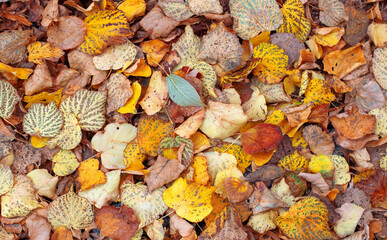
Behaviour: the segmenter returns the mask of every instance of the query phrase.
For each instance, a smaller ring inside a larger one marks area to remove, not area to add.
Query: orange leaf
[[[98,170],[99,166],[99,161],[96,159],[89,159],[82,162],[81,163],[78,170],[79,171],[79,175],[77,179],[81,184],[82,190],[85,190],[94,187],[95,185],[104,183],[108,180],[107,179],[106,175],[100,170]]]
[[[154,67],[158,66],[158,65],[165,55],[170,50],[170,46],[164,42],[160,40],[156,39],[148,41],[144,42],[143,41],[140,45],[142,51],[147,54],[147,61],[149,65]]]
[[[232,177],[226,177],[228,178],[223,179],[223,184],[226,191],[227,197],[229,199],[230,203],[238,203],[243,201],[250,197],[253,191],[253,188],[249,183],[238,178]]]
[[[257,152],[270,151],[278,145],[282,138],[282,133],[281,128],[273,124],[261,123],[249,129],[242,134],[242,145],[245,152],[249,154],[253,154]]]
[[[64,227],[59,227],[59,228],[55,230],[55,231],[51,237],[51,240],[73,240],[73,236],[71,230],[68,230]]]
[[[43,64],[44,59],[52,60],[56,60],[60,58],[60,57],[64,55],[63,51],[57,47],[53,47],[50,43],[44,43],[37,41],[38,42],[31,43],[27,48],[29,54],[28,59],[28,61],[38,64]]]

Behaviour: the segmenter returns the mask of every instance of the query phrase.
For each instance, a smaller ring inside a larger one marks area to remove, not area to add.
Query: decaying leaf
[[[43,64],[43,60],[45,59],[53,61],[58,59],[65,54],[64,53],[63,51],[57,47],[53,47],[50,43],[44,43],[37,41],[38,42],[31,43],[27,48],[29,54],[28,59],[28,61],[38,64]]]
[[[305,91],[305,96],[304,103],[314,103],[315,105],[326,104],[336,99],[334,92],[333,94],[325,79],[316,78],[312,78],[314,79],[311,79]]]
[[[199,15],[207,13],[222,14],[223,12],[223,8],[221,5],[219,0],[210,0],[206,2],[205,2],[198,0],[190,0],[188,1],[190,10],[197,15]]]
[[[253,191],[253,188],[249,183],[238,178],[233,177],[223,178],[223,183],[227,196],[228,200],[229,198],[230,203],[237,203],[245,200],[250,197]]]
[[[250,121],[255,121],[262,120],[266,118],[267,110],[266,100],[264,96],[257,87],[253,86],[251,87],[253,91],[253,92],[249,100],[244,103],[243,102],[242,108]]]
[[[323,155],[319,154],[321,155],[313,155],[310,160],[308,167],[308,170],[313,173],[320,173],[325,177],[331,177],[334,170],[334,166],[332,162],[328,156]]]
[[[154,71],[151,78],[150,82],[144,97],[139,103],[147,114],[149,115],[153,115],[162,109],[166,103],[168,99],[168,90],[167,86],[166,79],[162,74],[160,71]]]
[[[332,155],[335,148],[335,145],[333,141],[331,136],[327,133],[323,132],[321,128],[315,125],[309,125],[304,128],[302,133],[305,140],[308,144],[311,150],[314,154],[322,154],[327,156]]]
[[[288,66],[289,66],[299,59],[300,55],[300,50],[305,49],[305,45],[291,33],[276,33],[271,35],[270,36],[270,43],[274,44],[275,45],[284,50],[285,53],[288,57]]]
[[[0,112],[0,117],[1,117],[5,119],[10,118],[14,110],[15,106],[20,99],[19,95],[18,95],[16,90],[8,81],[4,80],[0,80],[0,107],[1,105]]]
[[[11,30],[9,31],[5,31],[0,34],[0,62],[7,64],[12,64],[22,61],[26,56],[26,46],[31,36],[32,31]]]
[[[298,153],[298,151],[295,151],[294,153],[287,155],[281,159],[278,165],[279,166],[283,169],[287,169],[294,172],[299,172],[303,170],[308,166],[308,162],[306,158]]]
[[[329,157],[335,167],[334,178],[334,183],[337,185],[341,185],[345,184],[349,182],[351,178],[349,171],[349,166],[347,162],[344,157],[337,155],[332,155]]]
[[[348,17],[345,10],[344,5],[340,0],[318,0],[318,5],[320,12],[319,18],[322,23],[330,27],[332,27],[336,26],[340,23],[348,19]]]
[[[362,216],[365,209],[355,204],[349,203],[345,203],[339,208],[338,208],[334,210],[339,213],[341,217],[337,222],[335,227],[334,228],[335,231],[338,236],[343,238],[344,237],[353,234],[359,221]]]
[[[195,14],[189,9],[188,2],[181,0],[162,0],[158,3],[163,10],[166,16],[167,16],[176,21],[183,21],[189,18]]]
[[[264,212],[260,213],[259,213],[252,216],[247,224],[253,228],[253,229],[261,234],[262,234],[277,227],[274,221],[278,216],[278,215],[277,211],[273,210],[272,210]]]
[[[120,108],[124,106],[133,94],[133,92],[129,81],[126,76],[120,73],[115,73],[110,76],[109,81],[105,81],[106,85],[103,86],[99,89],[104,89],[106,86],[107,92],[107,106],[106,110],[108,114],[109,113],[119,109]]]
[[[58,23],[50,25],[47,30],[47,37],[48,35],[47,41],[54,46],[56,46],[62,50],[66,50],[73,49],[77,47],[82,44],[85,38],[86,32],[86,25],[81,19],[74,16],[64,16],[59,18]]]
[[[368,32],[367,30],[368,35],[372,40],[375,44],[376,47],[386,47],[387,45],[387,24],[372,22],[368,27]]]
[[[346,22],[345,29],[345,33],[343,37],[344,40],[348,45],[353,46],[360,42],[365,36],[366,36],[368,27],[369,20],[367,16],[360,10],[358,10],[355,6],[348,5],[345,6],[345,10],[349,19]]]

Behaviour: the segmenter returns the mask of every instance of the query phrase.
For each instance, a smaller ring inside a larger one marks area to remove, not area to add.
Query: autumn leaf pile
[[[379,0],[171,0],[75,1],[42,0],[32,1],[0,0],[0,187],[1,209],[0,239],[64,240],[75,239],[110,239],[115,240],[138,239],[233,239],[294,239],[298,240],[349,239],[385,239],[387,235],[387,3]]]

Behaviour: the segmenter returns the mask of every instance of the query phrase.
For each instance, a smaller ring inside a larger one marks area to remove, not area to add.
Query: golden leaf
[[[123,11],[128,20],[131,21],[135,18],[141,16],[143,16],[145,13],[146,8],[146,4],[144,0],[124,0],[117,8],[117,9]]]
[[[191,166],[193,167],[194,171],[193,176],[193,180],[194,182],[205,186],[209,184],[211,180],[208,169],[207,158],[204,156],[198,155],[200,156],[195,156],[192,162]]]
[[[157,39],[153,39],[155,40],[145,41],[147,42],[141,42],[140,46],[142,51],[146,53],[147,61],[150,66],[157,67],[158,65],[165,55],[167,53],[170,51],[170,46],[166,43],[161,40]]]
[[[281,159],[278,165],[283,169],[287,169],[291,171],[298,172],[302,171],[304,169],[308,166],[308,160],[303,156],[298,153],[298,151],[295,151],[295,152],[289,155],[288,155]]]
[[[96,159],[88,159],[80,163],[80,165],[78,171],[79,171],[79,175],[77,179],[81,184],[82,190],[86,190],[86,189],[94,187],[96,185],[102,184],[106,182],[107,180],[106,175],[100,170],[98,170],[99,166],[99,161]]]
[[[63,51],[57,47],[53,47],[50,43],[46,43],[42,44],[42,42],[36,41],[38,42],[31,43],[27,48],[29,54],[28,59],[28,61],[41,65],[45,59],[49,60],[54,61],[58,59],[65,54],[64,53]]]
[[[53,168],[54,173],[59,176],[66,176],[72,173],[77,169],[80,164],[77,160],[76,155],[70,150],[61,150],[56,154],[55,154],[52,160],[55,164]]]
[[[162,74],[161,71],[154,71],[151,78],[146,92],[144,97],[139,103],[144,110],[148,115],[152,115],[160,111],[164,106],[169,97],[166,79]]]
[[[47,104],[51,102],[55,102],[58,107],[59,105],[60,100],[62,96],[63,87],[55,92],[51,93],[44,92],[31,96],[24,96],[23,100],[25,101],[23,102],[29,103],[24,107],[27,109],[34,103],[38,103]]]
[[[351,178],[351,176],[349,172],[349,166],[345,158],[341,156],[337,155],[331,155],[329,158],[332,163],[333,163],[335,168],[334,177],[334,183],[337,185],[341,185],[345,184],[349,182]]]
[[[306,89],[305,94],[304,103],[308,103],[312,102],[316,105],[319,105],[329,103],[335,100],[336,98],[334,94],[332,93],[330,88],[327,84],[325,80],[317,78],[315,78],[310,80],[307,88]]]
[[[12,67],[0,62],[0,72],[5,71],[3,72],[9,73],[15,76],[20,79],[26,79],[34,72],[32,69],[26,68],[16,68]]]

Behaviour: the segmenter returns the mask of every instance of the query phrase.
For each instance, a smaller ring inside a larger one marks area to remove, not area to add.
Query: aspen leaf
[[[382,170],[387,171],[387,156],[383,156],[385,157],[381,158],[379,164],[381,169],[384,169]]]
[[[206,216],[210,214],[212,210],[211,199],[212,194],[215,190],[215,187],[206,187],[202,185],[195,183],[187,183],[185,179],[179,178],[172,185],[172,186],[165,190],[163,194],[163,198],[167,206],[174,209],[176,211],[177,215],[189,221],[194,222],[199,222],[203,220]]]
[[[146,155],[142,154],[140,150],[140,147],[138,143],[137,139],[136,139],[127,144],[127,145],[124,151],[124,160],[123,160],[126,167],[125,171],[139,171],[144,172],[144,170],[142,170],[146,167],[142,164],[146,158]]]
[[[251,217],[248,222],[247,225],[251,227],[256,231],[262,234],[277,227],[274,221],[278,216],[278,212],[274,210],[269,210],[271,211],[268,211],[256,214]]]
[[[332,155],[329,157],[335,168],[334,177],[334,183],[337,185],[341,185],[345,184],[349,182],[351,178],[349,171],[349,166],[347,162],[344,157],[337,155]]]
[[[51,93],[44,92],[31,96],[24,96],[23,101],[27,103],[29,103],[24,107],[27,109],[34,103],[38,103],[47,104],[52,102],[56,102],[55,103],[58,107],[59,105],[60,100],[62,96],[63,87],[55,92]]]
[[[193,167],[194,171],[193,176],[193,180],[194,182],[205,186],[209,184],[207,183],[210,183],[211,179],[208,169],[207,159],[205,156],[197,155],[199,156],[195,156],[192,162],[191,166]]]
[[[88,200],[98,208],[100,208],[105,205],[110,201],[117,201],[119,197],[119,189],[121,170],[113,170],[106,173],[106,182],[89,189],[79,192],[79,196],[86,198]]]
[[[20,79],[24,79],[22,80],[28,79],[29,76],[34,72],[32,69],[26,68],[15,68],[0,62],[0,72],[5,71],[3,72],[9,73],[15,76]]]
[[[105,168],[112,169],[125,169],[124,158],[124,151],[128,143],[134,139],[137,135],[137,129],[133,125],[126,123],[121,124],[117,123],[110,123],[105,127],[104,131],[100,131],[93,136],[91,143],[93,147],[96,151],[101,152],[101,158],[102,164]]]
[[[20,99],[19,94],[18,96],[17,91],[8,81],[4,80],[0,80],[0,104],[1,108],[0,113],[0,117],[4,118],[5,119],[10,118],[14,110],[15,106]]]
[[[68,229],[72,229],[79,230],[84,229],[92,223],[94,219],[94,215],[93,211],[92,206],[87,199],[80,197],[75,193],[71,190],[66,194],[62,195],[49,204],[47,214],[47,218],[50,223],[55,230],[61,227],[65,227]]]
[[[1,197],[1,215],[6,218],[21,217],[27,216],[32,210],[42,207],[39,203],[35,198],[35,190],[32,182],[27,176],[21,175],[16,175],[14,181],[15,184],[11,190],[7,193]]]
[[[192,65],[192,68],[195,69],[199,70],[199,73],[202,74],[201,81],[202,79],[203,87],[203,95],[204,97],[209,96],[216,97],[215,91],[214,90],[217,80],[217,76],[212,66],[206,62],[202,61],[198,61]]]
[[[236,35],[228,31],[224,24],[221,22],[215,29],[203,37],[198,56],[197,58],[205,61],[210,64],[217,64],[226,72],[230,71],[234,69],[241,63],[243,50],[241,45]]]
[[[335,147],[335,144],[332,139],[331,135],[323,131],[322,130],[319,126],[315,125],[307,125],[302,131],[303,136],[309,147],[314,154],[323,154],[327,156],[332,155],[334,151]]]
[[[244,152],[248,154],[253,154],[257,152],[270,151],[276,147],[282,139],[282,133],[281,128],[277,126],[272,124],[264,123],[260,123],[255,126],[242,133],[242,144]]]
[[[383,89],[386,90],[387,88],[387,48],[376,48],[374,51],[372,63],[372,69],[376,80]]]
[[[220,102],[208,101],[208,107],[205,113],[205,117],[202,125],[200,128],[201,131],[211,138],[219,138],[223,139],[230,136],[238,131],[248,120],[248,116],[244,113],[242,108],[240,105],[232,104],[225,104]]]
[[[225,198],[227,197],[226,191],[223,182],[224,179],[231,177],[241,179],[239,178],[243,177],[243,173],[234,165],[220,171],[217,173],[215,178],[214,185],[216,188],[215,192],[219,194],[221,196]]]
[[[262,82],[271,84],[280,82],[285,75],[286,69],[288,62],[288,56],[285,55],[283,50],[273,44],[267,43],[262,43],[253,49],[253,58],[261,58],[262,60],[261,64],[257,66],[253,72],[258,78]]]
[[[220,147],[215,147],[210,150],[223,153],[227,153],[232,155],[236,158],[237,162],[237,166],[239,170],[241,170],[242,173],[244,173],[247,167],[248,168],[249,167],[253,160],[253,156],[244,152],[241,146],[232,144],[231,145],[225,144]]]
[[[168,74],[167,78],[166,79],[169,95],[173,102],[175,102],[177,105],[186,107],[193,106],[204,106],[204,105],[199,95],[193,86],[188,82],[184,79],[174,74]]]
[[[147,41],[145,42],[141,42],[140,46],[142,51],[147,54],[146,55],[147,61],[149,65],[154,67],[158,66],[158,65],[165,55],[167,53],[170,51],[170,46],[166,43],[163,41],[158,39],[154,39],[154,40]]]
[[[287,155],[283,158],[280,161],[278,165],[279,166],[283,169],[287,169],[291,171],[298,172],[302,171],[304,169],[308,166],[308,162],[306,158],[298,153],[298,151],[295,151],[295,152],[289,155]]]
[[[158,154],[161,155],[165,155],[165,152],[170,150],[174,148],[178,149],[179,148],[184,144],[184,148],[180,149],[181,153],[181,159],[178,160],[186,167],[187,167],[189,166],[192,160],[193,156],[193,144],[192,140],[183,138],[183,137],[178,136],[174,138],[170,136],[166,136],[159,142],[158,149]]]
[[[94,187],[96,185],[105,183],[107,180],[106,175],[100,170],[98,170],[99,166],[99,161],[96,159],[88,159],[82,162],[81,162],[78,170],[79,172],[77,179],[81,184],[82,190],[86,190],[86,189]]]
[[[32,31],[11,30],[7,31],[3,31],[0,35],[0,61],[6,64],[14,64],[19,62],[26,57],[26,46],[28,43],[32,34]]]
[[[128,22],[123,11],[117,10],[102,10],[87,16],[84,20],[87,29],[86,33],[85,40],[79,48],[82,52],[87,53],[91,55],[96,55],[100,54],[110,45],[117,44],[121,44],[127,41],[125,37],[130,36],[130,30]]]
[[[77,91],[74,95],[67,98],[62,102],[60,106],[60,110],[64,113],[70,113],[74,114],[77,118],[80,126],[82,130],[89,131],[96,131],[100,130],[103,126],[105,122],[105,110],[106,94],[104,93],[90,91],[83,89]]]
[[[362,12],[364,11],[359,10],[354,6],[349,5],[348,3],[345,7],[345,10],[347,14],[348,18],[346,22],[345,29],[345,33],[343,37],[344,40],[348,45],[353,46],[357,44],[366,36],[368,27],[369,20],[365,13]]]
[[[141,183],[134,184],[130,182],[121,186],[122,191],[121,196],[122,203],[129,207],[133,209],[135,214],[137,218],[140,222],[139,229],[150,224],[159,218],[159,216],[165,212],[168,208],[163,199],[163,194],[166,188],[164,187],[155,190],[150,194],[147,186]]]
[[[31,43],[27,48],[29,54],[28,59],[28,61],[38,64],[43,64],[44,59],[54,61],[58,59],[65,54],[64,53],[63,51],[57,47],[53,47],[50,43],[44,43],[37,41],[38,42]]]
[[[370,115],[374,115],[376,119],[376,122],[374,132],[376,134],[383,137],[387,135],[387,110],[385,109],[374,109],[369,112]]]
[[[324,155],[320,154],[318,155],[313,155],[308,165],[308,170],[313,173],[320,173],[324,176],[327,177],[331,177],[334,170],[334,166],[332,162],[329,157],[328,157]]]
[[[220,0],[212,0],[205,2],[198,0],[190,0],[188,1],[190,10],[197,15],[206,14],[204,13],[222,14],[223,12],[223,8],[219,1]]]
[[[86,26],[82,19],[74,16],[64,16],[59,18],[58,23],[56,24],[49,25],[47,31],[47,41],[53,45],[63,50],[73,49],[77,47],[82,44],[85,38],[86,32],[87,31]]]
[[[12,188],[14,184],[14,178],[11,169],[6,165],[1,164],[0,167],[0,177],[2,180],[1,179],[0,191],[0,195],[2,195],[10,191]]]
[[[125,105],[128,100],[133,94],[132,87],[131,89],[130,82],[125,75],[116,72],[111,75],[108,81],[105,81],[106,85],[103,86],[106,87],[107,91],[107,107],[106,109],[107,113],[113,112],[113,111],[117,110]]]
[[[320,10],[320,13],[319,18],[322,23],[330,27],[334,27],[341,23],[342,22],[348,19],[348,17],[345,10],[344,5],[340,0],[319,0],[318,2],[318,6]]]
[[[174,132],[181,137],[188,138],[192,135],[199,129],[202,124],[204,120],[205,113],[205,109],[203,109],[191,116],[179,126],[180,127],[175,128]]]
[[[55,175],[55,177],[50,174],[49,173],[47,169],[35,169],[27,174],[26,176],[30,178],[32,180],[34,187],[37,191],[37,192],[40,196],[44,196],[49,198],[53,198],[55,195],[57,183],[59,181],[59,177]]]
[[[138,126],[138,144],[139,142],[141,153],[152,156],[158,156],[158,146],[160,142],[163,138],[171,133],[173,129],[173,123],[168,120],[157,115],[150,116],[145,116],[141,117]]]
[[[304,15],[304,6],[300,0],[287,0],[283,6],[281,10],[283,14],[283,23],[277,30],[277,32],[286,33],[291,33],[295,35],[303,43],[307,38],[311,29],[311,25],[308,19]]]
[[[53,158],[52,160],[55,164],[53,168],[54,173],[59,176],[66,176],[72,173],[77,169],[80,164],[77,160],[76,155],[70,150],[60,150]]]
[[[243,102],[242,108],[250,121],[255,121],[262,120],[266,118],[267,110],[266,100],[264,96],[257,87],[253,86],[250,88],[254,91],[253,92],[249,100],[244,103]]]
[[[70,150],[76,147],[81,141],[82,137],[82,133],[81,128],[78,123],[78,121],[75,115],[71,113],[63,113],[63,121],[64,119],[63,127],[59,134],[57,135],[53,138],[47,141],[47,146],[50,148],[55,148],[53,147],[58,146],[61,148],[65,150]]]
[[[235,177],[228,177],[223,179],[223,185],[228,199],[229,199],[230,203],[238,203],[245,200],[250,197],[253,191],[253,187],[247,182]]]
[[[234,23],[233,30],[237,32],[239,36],[243,39],[248,40],[263,31],[271,31],[277,29],[283,22],[283,15],[276,1],[275,0],[255,1],[257,0],[249,1],[231,0],[229,4],[230,4],[230,12],[234,19]],[[256,16],[253,18],[250,16]]]
[[[200,44],[200,38],[194,34],[194,32],[191,26],[187,25],[185,28],[185,32],[182,34],[177,42],[172,44],[172,50],[173,50],[177,51],[181,59],[180,63],[176,66],[174,70],[177,70],[184,66],[190,66],[196,62],[197,62],[197,55],[199,54]]]
[[[144,110],[148,115],[152,115],[158,112],[163,108],[166,103],[168,99],[168,90],[166,80],[165,78],[160,71],[154,71],[151,78],[146,92],[144,97],[139,103]]]
[[[345,203],[339,208],[335,209],[335,211],[339,213],[341,217],[336,223],[334,227],[334,229],[337,235],[342,238],[346,236],[350,235],[354,233],[359,221],[361,218],[365,209],[355,204],[351,203]]]
[[[307,87],[305,91],[305,97],[303,102],[306,103],[313,103],[316,105],[327,104],[336,99],[335,94],[334,95],[324,79],[314,78],[309,81],[309,82]]]
[[[189,18],[194,15],[194,14],[190,9],[187,2],[186,1],[178,0],[162,0],[158,3],[163,10],[166,16],[170,17],[171,18],[176,21],[183,21]]]
[[[136,46],[128,40],[127,42],[120,45],[114,45],[107,48],[105,50],[101,55],[95,56],[93,58],[93,62],[95,67],[100,70],[111,70],[111,69],[115,70],[120,69],[126,64],[131,65],[135,59],[137,52]]]
[[[134,114],[137,113],[136,105],[141,95],[141,85],[137,82],[133,82],[131,86],[131,88],[133,92],[132,96],[129,99],[125,104],[125,105],[121,107],[117,110],[118,112],[123,114],[126,113],[130,113]]]
[[[304,240],[312,239],[321,240],[330,238],[331,234],[329,230],[328,221],[328,212],[326,207],[318,198],[314,197],[308,197],[301,200],[292,206],[290,207],[289,211],[284,213],[274,220],[276,224],[288,237],[295,239]]]
[[[25,115],[23,123],[23,128],[25,132],[30,135],[36,135],[40,137],[53,137],[59,134],[61,128],[63,124],[63,117],[61,112],[57,108],[53,101],[46,106],[40,103],[34,103],[31,107],[26,115]]]
[[[257,152],[252,155],[254,162],[256,166],[262,166],[269,162],[274,153],[275,153],[276,149],[273,149],[273,150],[266,152],[267,151],[261,152]]]
[[[142,16],[145,14],[146,6],[146,4],[144,0],[124,0],[117,8],[117,9],[123,11],[125,14],[126,18],[130,21],[137,17]]]

